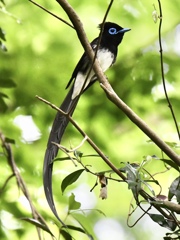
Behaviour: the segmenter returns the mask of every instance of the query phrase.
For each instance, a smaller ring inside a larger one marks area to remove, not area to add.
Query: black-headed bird
[[[63,221],[59,217],[54,203],[52,191],[52,180],[53,160],[57,155],[59,147],[53,143],[59,144],[61,141],[64,132],[66,128],[69,121],[67,117],[59,112],[58,111],[54,120],[48,141],[44,160],[43,175],[44,189],[47,201],[52,211],[59,221],[64,225]],[[94,51],[98,50],[97,51],[96,57],[99,62],[101,68],[104,73],[115,62],[118,51],[118,46],[121,42],[123,38],[125,32],[129,31],[129,28],[123,28],[115,23],[109,22],[105,22],[104,27],[100,23],[99,27],[102,31],[101,39],[99,45],[98,44],[99,37],[95,39],[91,42],[91,46]],[[80,94],[81,94],[93,84],[97,79],[97,77],[92,67],[91,71],[92,64],[85,52],[80,59],[73,72],[69,82],[66,88],[68,88],[72,83],[72,85],[68,93],[60,107],[61,110],[67,113],[72,116],[78,102]]]

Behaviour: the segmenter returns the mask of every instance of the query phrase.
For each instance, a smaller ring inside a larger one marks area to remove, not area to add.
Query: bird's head
[[[128,28],[123,28],[120,26],[114,23],[110,22],[105,22],[104,27],[103,26],[103,24],[99,24],[100,31],[103,28],[102,36],[102,40],[103,38],[107,43],[110,42],[116,44],[118,46],[121,42],[123,38],[125,32],[132,30]]]

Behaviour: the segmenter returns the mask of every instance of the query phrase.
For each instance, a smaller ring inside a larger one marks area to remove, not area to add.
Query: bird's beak
[[[130,28],[124,28],[121,30],[117,32],[119,33],[123,33],[127,32],[131,30]]]

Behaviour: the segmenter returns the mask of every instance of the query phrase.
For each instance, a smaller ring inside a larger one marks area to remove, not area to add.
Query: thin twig
[[[146,125],[144,121],[143,121],[119,98],[110,85],[98,63],[96,58],[94,62],[93,68],[96,74],[96,75],[100,82],[102,87],[111,101],[127,115],[129,119],[133,122],[148,136],[149,136],[152,141],[161,149],[175,162],[180,166],[180,159],[178,155],[166,144]],[[67,14],[76,30],[79,39],[90,60],[93,62],[94,58],[94,53],[90,45],[85,32],[82,24],[78,16],[74,10],[69,3],[65,0],[56,0],[61,6]],[[126,182],[126,178],[109,160],[94,143],[88,136],[87,141],[94,149],[110,167],[112,169]],[[69,120],[75,127],[84,137],[87,136],[78,125],[74,122],[72,118],[62,111],[59,108],[45,100],[39,97],[36,97],[40,100],[51,106],[53,108],[65,115]],[[153,197],[152,197],[142,189],[138,192],[143,198],[147,200],[155,201]],[[170,216],[158,206],[153,205],[158,211],[168,219],[172,219],[172,217]]]
[[[168,103],[168,107],[169,107],[173,118],[178,136],[178,137],[180,141],[180,133],[178,125],[174,111],[171,103],[167,92],[165,78],[164,73],[163,56],[163,52],[161,36],[161,29],[163,17],[162,12],[161,2],[162,1],[158,0],[159,8],[160,15],[159,16],[160,21],[159,22],[159,43],[160,51],[159,49],[160,54],[160,58],[161,72],[163,86],[166,99],[167,103]]]
[[[55,142],[52,142],[52,144],[56,145],[60,150],[66,154],[73,163],[75,167],[77,166],[73,158],[74,157],[71,157],[69,153],[70,151],[68,149],[61,145]]]
[[[34,0],[29,0],[29,1],[43,10],[51,15],[64,23],[74,29],[74,27],[69,23],[55,14],[51,12],[39,4],[33,1]]]
[[[91,71],[93,68],[94,63],[96,59],[98,50],[100,45],[101,40],[103,31],[104,29],[104,25],[107,17],[112,5],[114,0],[111,0],[110,4],[109,4],[103,19],[100,32],[99,35],[99,36],[96,49],[94,55],[94,57],[89,70],[86,78],[80,93],[79,98],[81,94],[82,93],[87,80],[91,72]]]
[[[143,212],[143,213],[131,226],[129,223],[130,216],[131,216],[134,211],[135,213],[135,210],[133,210],[133,212],[128,215],[127,221],[127,225],[129,228],[133,228],[147,213],[148,215],[148,212],[151,208],[151,206],[146,210],[143,209],[139,203],[137,206],[138,207],[140,207]]]
[[[45,103],[50,106],[57,111],[59,111],[61,114],[65,115],[68,119],[79,132],[83,137],[87,139],[87,141],[93,148],[98,154],[106,163],[113,171],[117,173],[117,175],[121,177],[124,181],[126,181],[126,177],[113,165],[105,155],[97,146],[88,136],[79,126],[72,118],[72,117],[68,115],[56,106],[48,101],[38,96],[36,96],[39,100]]]
[[[100,45],[101,40],[104,27],[105,22],[112,5],[114,0],[111,0],[108,6],[102,22],[102,26],[100,31],[98,40],[96,50],[95,49],[93,60],[92,59],[91,64],[88,71],[85,79],[80,92],[78,96],[77,97],[76,102],[74,102],[74,103],[71,107],[69,111],[69,113],[70,113],[76,103],[79,99],[81,95],[84,90],[84,88],[91,72],[93,68],[95,60],[96,60],[97,53]],[[57,0],[57,1],[60,5],[60,1]],[[76,28],[75,29],[76,31]],[[77,33],[78,35],[78,32]]]
[[[98,78],[101,83],[101,87],[103,88],[107,95],[110,101],[111,101],[126,114],[126,116],[142,130],[160,149],[171,159],[179,166],[180,166],[180,157],[163,141],[148,127],[146,123],[133,112],[117,95],[112,88],[104,74],[98,63],[97,59],[96,58],[94,63],[93,68]],[[57,0],[58,2],[66,12],[67,13],[75,28],[80,41],[86,52],[91,60],[92,62],[94,58],[94,53],[91,47],[87,38],[81,22],[78,16],[72,8],[70,4],[65,0]]]
[[[78,16],[74,10],[69,3],[65,0],[57,0],[57,1],[61,6],[67,14],[72,23],[75,28],[76,32],[81,43],[91,62],[95,61],[94,62],[93,68],[99,80],[104,83],[107,81],[105,76],[101,68],[97,59],[94,60],[94,56],[95,54],[89,42],[85,32],[82,24]]]
[[[87,140],[87,136],[85,136],[79,145],[72,149],[70,149],[70,150],[63,147],[66,151],[70,152],[74,152],[77,151],[81,146],[82,148],[82,146],[85,142]],[[58,147],[58,144],[57,145]]]
[[[82,136],[87,138],[87,141],[98,154],[106,163],[118,176],[120,176],[123,180],[125,183],[127,179],[126,178],[109,160],[103,153],[95,144],[88,136],[77,124],[72,118],[72,117],[68,115],[56,106],[48,101],[38,96],[36,96],[39,100],[47,104],[48,105],[52,108],[59,112],[68,118],[68,119],[79,132]],[[139,192],[139,193],[145,200],[149,202],[150,201],[157,201],[142,189]],[[161,207],[152,203],[151,205],[155,208],[164,216],[168,219],[172,219],[172,217],[165,212]]]
[[[103,19],[102,24],[101,30],[99,36],[98,43],[97,44],[97,48],[95,52],[95,58],[97,56],[97,52],[101,41],[102,35],[104,29],[104,25],[110,10],[114,1],[115,0],[111,0],[109,4]],[[94,60],[93,63],[94,65]]]
[[[15,175],[16,174],[11,174],[6,180],[3,185],[0,189],[0,194],[3,193],[3,192],[7,185],[10,179],[14,177]]]

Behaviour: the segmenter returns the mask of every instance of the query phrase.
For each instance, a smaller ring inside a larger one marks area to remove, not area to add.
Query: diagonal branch
[[[47,104],[57,111],[58,111],[67,117],[69,120],[73,125],[80,133],[92,147],[98,154],[106,163],[113,171],[125,181],[126,179],[126,178],[112,163],[98,147],[79,126],[72,118],[71,116],[64,112],[60,109],[46,100],[38,96],[36,96],[38,99]]]
[[[72,118],[71,116],[64,112],[56,106],[53,104],[42,98],[38,96],[36,96],[39,100],[50,106],[52,108],[66,116],[73,125],[83,137],[85,137],[87,141],[98,154],[111,169],[125,182],[128,180],[126,178],[121,171],[117,168],[113,164],[103,153],[88,136],[79,126]],[[139,193],[147,202],[151,201],[151,205],[157,210],[164,216],[168,219],[172,220],[172,216],[171,214],[167,214],[161,207],[162,206],[157,205],[156,200],[147,193],[142,189],[140,189]]]
[[[179,166],[180,166],[180,157],[163,141],[157,136],[155,132],[148,127],[146,123],[125,104],[117,95],[112,88],[104,74],[98,63],[97,58],[94,62],[94,64],[93,68],[100,82],[102,87],[106,93],[109,100],[113,102],[116,106],[124,112],[128,118],[140,128],[160,149],[172,160]],[[92,62],[94,58],[94,53],[90,45],[85,32],[83,28],[83,26],[78,16],[69,3],[65,0],[57,0],[57,1],[61,6],[67,14],[75,28],[76,31],[79,39],[86,52],[91,60]]]
[[[80,93],[77,98],[77,102],[78,101],[80,97],[83,92],[83,90],[85,86],[91,72],[93,68],[94,64],[94,63],[96,60],[97,53],[100,45],[101,40],[104,27],[104,25],[110,10],[114,0],[111,0],[108,6],[102,22],[102,25],[99,35],[96,49],[94,53],[94,56],[92,61],[88,72],[83,85],[81,89]],[[71,110],[70,108],[70,110],[69,113]],[[73,109],[73,106],[72,107]]]

